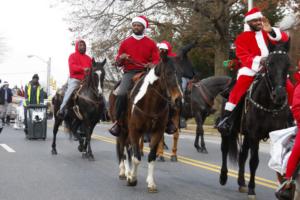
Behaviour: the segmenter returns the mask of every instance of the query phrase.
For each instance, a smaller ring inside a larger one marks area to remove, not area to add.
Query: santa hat
[[[264,17],[263,16],[259,9],[257,8],[253,8],[245,14],[245,22],[252,21],[250,20],[256,19]]]
[[[137,16],[136,18],[135,16],[132,20],[131,24],[138,22],[142,24],[145,28],[148,28],[149,27],[149,23],[146,17],[144,16]]]
[[[159,45],[157,45],[159,49],[163,49],[168,50],[169,48],[167,44],[163,42],[159,43],[157,44]]]

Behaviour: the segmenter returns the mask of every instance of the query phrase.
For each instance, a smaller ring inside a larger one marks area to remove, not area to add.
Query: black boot
[[[221,120],[220,118],[220,121],[217,126],[218,131],[223,135],[228,135],[230,133],[230,129],[232,125],[232,123],[230,119],[230,118],[232,111],[229,111],[225,110],[225,112],[222,118]]]
[[[121,132],[121,127],[120,123],[116,122],[115,122],[111,128],[109,130],[110,134],[111,134],[116,137],[119,137]]]

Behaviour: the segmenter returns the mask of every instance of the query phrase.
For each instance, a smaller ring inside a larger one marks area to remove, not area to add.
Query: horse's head
[[[266,72],[266,77],[267,83],[273,104],[274,103],[278,105],[282,105],[287,99],[287,96],[285,87],[289,66],[290,68],[290,60],[288,56],[289,45],[289,41],[286,42],[277,44],[276,45],[270,44],[269,48],[270,52],[268,57],[267,58],[265,66]]]
[[[179,86],[177,77],[176,68],[173,62],[167,55],[167,53],[162,51],[160,54],[161,60],[161,61],[155,69],[155,74],[160,77],[160,83],[164,90],[165,89],[166,90],[172,102],[175,103],[175,101],[183,96],[180,86]]]
[[[90,73],[91,73],[90,76],[92,79],[93,85],[95,85],[95,87],[99,87],[98,86],[99,81],[100,79],[101,89],[103,89],[103,82],[105,75],[104,66],[106,62],[106,59],[105,59],[101,62],[96,62],[94,58],[92,60],[92,69]]]

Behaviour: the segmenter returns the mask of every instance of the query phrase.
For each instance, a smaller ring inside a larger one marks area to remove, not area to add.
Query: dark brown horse
[[[203,125],[207,117],[214,112],[213,106],[215,98],[219,94],[225,98],[228,93],[231,82],[231,78],[227,76],[213,76],[201,80],[201,81],[192,84],[191,90],[186,90],[184,97],[184,102],[182,108],[181,115],[187,119],[191,118],[195,118],[196,124],[197,124],[196,131],[196,135],[194,143],[194,146],[198,152],[207,153],[207,151],[204,139],[204,134]],[[201,144],[199,147],[199,139],[201,136]]]
[[[169,110],[169,104],[175,104],[175,100],[181,97],[182,93],[178,84],[176,75],[176,71],[172,61],[168,58],[166,54],[162,53],[161,56],[161,62],[155,67],[149,70],[145,76],[136,83],[129,95],[126,123],[126,127],[123,128],[121,135],[117,140],[117,152],[119,159],[119,165],[120,169],[119,178],[127,178],[127,182],[129,186],[135,186],[137,183],[137,174],[138,166],[141,160],[141,154],[139,146],[139,142],[144,133],[146,132],[150,134],[150,152],[148,156],[148,173],[147,180],[149,192],[156,192],[157,190],[153,175],[154,171],[154,163],[156,159],[156,154],[158,145],[164,133],[168,118]],[[114,97],[112,92],[110,98],[110,113],[113,114]]]
[[[106,64],[106,60],[100,63],[93,60],[93,64],[91,69],[88,74],[80,85],[79,89],[75,91],[73,95],[66,106],[67,108],[67,113],[64,120],[71,132],[79,141],[78,151],[83,152],[83,157],[93,161],[94,159],[90,143],[92,133],[95,126],[98,122],[104,110],[104,99],[101,92],[98,88],[99,88],[99,83],[100,77],[99,72],[102,67]],[[52,154],[55,155],[57,154],[56,145],[56,137],[58,129],[64,119],[57,118],[56,114],[58,111],[62,102],[63,96],[63,92],[57,91],[56,95],[53,97],[52,102],[54,106],[54,112],[55,120],[53,132]],[[77,131],[80,126],[84,132],[84,137]]]
[[[234,124],[230,130],[230,134],[222,133],[222,141],[221,145],[222,155],[222,165],[220,177],[220,184],[225,185],[227,181],[227,175],[228,171],[227,166],[227,158],[228,152],[233,161],[238,160],[239,169],[238,178],[239,189],[242,192],[248,191],[248,197],[251,199],[255,199],[255,175],[259,162],[259,142],[263,139],[267,139],[269,136],[269,132],[287,127],[289,108],[287,104],[287,96],[285,88],[288,70],[290,66],[290,61],[287,53],[289,48],[289,43],[283,43],[275,46],[271,45],[270,48],[270,52],[266,64],[260,73],[256,78],[245,98],[246,98],[244,102],[242,99],[233,112],[230,120],[234,120]],[[250,178],[247,191],[244,174],[245,170],[245,165],[248,155],[250,149],[250,158],[249,162],[250,170]],[[238,153],[238,134],[242,132],[243,138],[240,150]]]

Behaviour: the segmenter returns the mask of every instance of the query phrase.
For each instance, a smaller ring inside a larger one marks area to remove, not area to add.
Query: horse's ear
[[[268,46],[269,52],[271,52],[275,50],[276,46],[277,45],[271,42],[269,42]]]
[[[289,41],[284,42],[283,44],[283,48],[284,48],[286,52],[288,52],[290,48],[290,36],[288,40]]]
[[[106,63],[106,58],[101,62],[101,66],[104,66]]]

